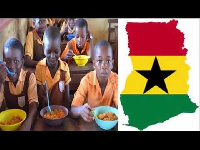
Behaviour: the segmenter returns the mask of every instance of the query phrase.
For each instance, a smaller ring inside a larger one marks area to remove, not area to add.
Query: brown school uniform
[[[27,55],[31,57],[31,59],[36,60],[34,61],[39,61],[45,57],[44,52],[43,46],[43,42],[38,35],[36,31],[36,29],[33,29],[35,30],[29,32],[26,38],[25,49],[25,55]]]
[[[36,81],[35,76],[34,74],[28,71],[28,72],[21,69],[21,70],[18,82],[17,83],[15,88],[14,84],[8,79],[10,78],[6,77],[3,88],[0,94],[0,99],[4,100],[7,108],[10,109],[16,108],[17,109],[21,109],[27,112],[27,116],[29,112],[29,104],[33,102],[38,102],[37,91]]]

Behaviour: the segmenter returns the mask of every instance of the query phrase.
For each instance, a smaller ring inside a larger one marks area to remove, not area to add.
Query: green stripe
[[[155,95],[149,94],[139,95],[121,94],[120,97],[121,104],[125,115],[128,115],[129,119],[129,124],[127,125],[132,126],[137,128],[140,130],[142,130],[148,127],[148,126],[163,122],[169,119],[182,113],[194,113],[196,109],[198,106],[190,100],[189,96],[185,94],[169,95],[165,95],[159,94],[161,95]]]

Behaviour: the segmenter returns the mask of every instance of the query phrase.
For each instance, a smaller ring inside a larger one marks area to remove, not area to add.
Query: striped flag
[[[142,130],[148,127],[148,126],[163,122],[182,113],[193,113],[198,106],[189,99],[188,92],[189,86],[187,83],[189,77],[187,72],[190,70],[190,66],[185,63],[187,59],[186,55],[188,50],[184,46],[184,34],[180,30],[176,28],[178,21],[176,20],[172,20],[167,23],[165,22],[147,22],[143,23],[139,22],[127,22],[126,29],[128,36],[129,56],[132,62],[133,70],[129,76],[127,77],[124,90],[121,92],[120,97],[121,102],[125,115],[128,115],[129,119],[129,126],[132,126]]]

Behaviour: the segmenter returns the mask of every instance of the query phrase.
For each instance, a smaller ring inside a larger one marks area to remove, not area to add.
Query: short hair
[[[88,24],[86,20],[82,18],[80,18],[76,21],[75,26],[76,27],[82,27],[80,28],[86,27],[86,31],[88,32]]]
[[[95,58],[96,52],[98,47],[103,46],[105,46],[109,48],[110,50],[111,48],[112,54],[112,58],[113,56],[113,52],[111,44],[107,41],[105,40],[101,40],[97,42],[93,49],[93,51],[92,55],[93,53],[92,57]]]
[[[51,26],[47,27],[44,33],[44,37],[42,38],[46,39],[44,38],[52,40],[60,39],[61,41],[61,37],[59,28],[55,26]]]
[[[7,48],[14,48],[20,51],[20,52],[23,58],[24,56],[24,48],[21,42],[16,38],[10,38],[4,43],[3,50],[3,56],[4,54],[4,50]]]

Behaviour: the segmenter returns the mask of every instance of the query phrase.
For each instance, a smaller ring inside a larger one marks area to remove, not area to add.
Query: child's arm
[[[29,81],[27,93],[28,97],[29,105],[29,114],[27,114],[27,117],[25,121],[22,125],[19,130],[22,131],[30,131],[31,127],[35,120],[37,115],[38,100],[37,89],[37,85],[35,75],[36,74],[32,73],[31,74],[29,78]]]
[[[70,116],[75,118],[82,117],[85,121],[90,122],[94,119],[94,116],[92,112],[91,112],[93,109],[89,104],[85,102],[85,99],[87,99],[89,90],[88,87],[88,80],[87,76],[84,76],[81,80],[80,84],[75,94],[74,93],[74,97],[71,105]]]
[[[94,47],[93,42],[93,37],[91,33],[88,33],[88,40],[87,40],[89,43],[89,51],[88,56],[89,54],[90,58],[88,61],[88,62],[92,62],[92,55],[93,45]]]
[[[46,91],[45,87],[43,85],[39,85],[37,84],[38,98],[39,104],[38,108],[39,112],[45,105],[45,102],[47,102]]]
[[[30,56],[26,55],[25,55],[24,59],[25,61],[24,62],[25,66],[32,67],[36,67],[36,65],[37,65],[39,61],[32,60]]]
[[[37,116],[37,111],[38,103],[36,102],[31,102],[33,103],[29,104],[29,111],[28,118],[27,118],[19,129],[18,131],[30,131],[31,127],[35,120]]]
[[[64,61],[68,60],[72,60],[72,59],[74,55],[72,47],[72,45],[71,41],[69,41],[66,46],[66,47],[61,56],[61,59]]]
[[[116,76],[116,78],[114,88],[114,96],[113,100],[116,108],[118,108],[118,76]]]
[[[37,65],[38,61],[36,61],[32,60],[33,54],[33,46],[34,48],[33,43],[33,32],[29,32],[26,38],[25,47],[24,45],[25,51],[24,65],[30,67],[35,67]]]
[[[92,55],[93,43],[93,39],[90,39],[89,44],[89,55],[92,59]]]
[[[0,62],[0,90],[1,92],[1,88],[4,82],[7,75],[6,68],[6,63],[4,62]]]
[[[79,106],[73,106],[71,107],[70,116],[74,117],[75,118],[81,117],[87,122],[92,122],[90,121],[94,120],[94,116],[92,112],[93,108],[87,103],[83,104],[85,105]]]
[[[5,109],[6,111],[6,107],[5,100],[3,96],[3,94],[2,96],[0,92],[0,112],[4,111]],[[1,101],[2,99],[2,103]]]
[[[65,94],[64,99],[65,97],[64,101],[65,105],[69,111],[70,109],[71,104],[70,95],[70,91],[69,93],[70,89],[69,84],[65,86]]]
[[[3,90],[3,84],[7,75],[6,68],[6,63],[4,62],[0,62],[0,112],[4,110],[5,110],[5,104]]]

